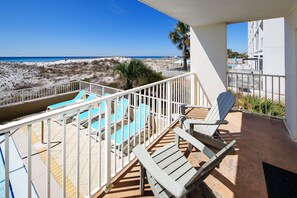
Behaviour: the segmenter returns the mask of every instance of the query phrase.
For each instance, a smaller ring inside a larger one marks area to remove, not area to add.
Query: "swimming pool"
[[[0,149],[0,197],[2,198],[2,197],[4,198],[5,196],[5,163],[4,158],[1,147]],[[13,198],[14,196],[11,186],[10,182],[9,185],[10,193],[9,197]]]

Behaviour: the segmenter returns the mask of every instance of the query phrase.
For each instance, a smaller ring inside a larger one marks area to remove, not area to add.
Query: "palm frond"
[[[170,31],[169,36],[171,40],[174,44],[179,44],[182,40],[182,38],[177,32],[173,31],[175,32],[171,32]]]

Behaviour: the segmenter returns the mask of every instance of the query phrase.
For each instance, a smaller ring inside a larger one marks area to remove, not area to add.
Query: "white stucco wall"
[[[286,85],[286,123],[289,130],[292,136],[296,141],[297,137],[297,131],[296,133],[297,127],[297,7],[296,9],[290,13],[285,19],[285,63]]]
[[[226,24],[217,24],[213,25],[196,27],[192,27],[190,32],[191,36],[191,71],[195,72],[207,95],[211,104],[217,98],[218,94],[226,90],[226,67],[227,55],[226,53],[227,43]]]
[[[263,21],[263,28],[264,26],[263,33],[263,74],[280,75],[285,75],[285,35],[284,18],[276,18],[274,19],[268,19]],[[273,85],[272,83],[272,79],[268,78],[267,81],[267,92],[271,93],[273,90],[273,93],[278,93],[279,91],[282,96],[285,92],[285,83],[283,78],[279,79],[277,78],[273,78]],[[278,98],[275,99],[278,100]]]
[[[284,35],[284,18],[275,18],[277,19],[272,19],[264,20],[263,23],[264,30],[263,33],[263,58],[264,56],[263,63],[263,73],[266,74],[284,75],[285,73],[285,53],[284,44],[285,40]]]

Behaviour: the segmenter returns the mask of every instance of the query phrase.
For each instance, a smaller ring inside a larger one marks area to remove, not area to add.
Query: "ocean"
[[[108,57],[106,56],[66,56],[62,57],[62,56],[60,57],[0,57],[0,62],[50,62],[63,60],[80,59],[90,59]],[[168,58],[168,56],[127,56],[134,59],[142,59],[149,58],[153,59]]]

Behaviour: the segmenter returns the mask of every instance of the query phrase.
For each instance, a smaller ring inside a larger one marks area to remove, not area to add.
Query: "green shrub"
[[[249,96],[243,95],[244,94],[238,92],[236,93],[232,92],[236,99],[236,101],[235,106],[236,106],[241,109],[244,110],[256,113],[264,114],[269,116],[273,116],[283,118],[285,117],[285,105],[284,101],[279,101],[281,102],[275,101],[271,101],[273,100],[268,98],[266,99],[263,97],[259,98],[258,96],[247,95]]]

